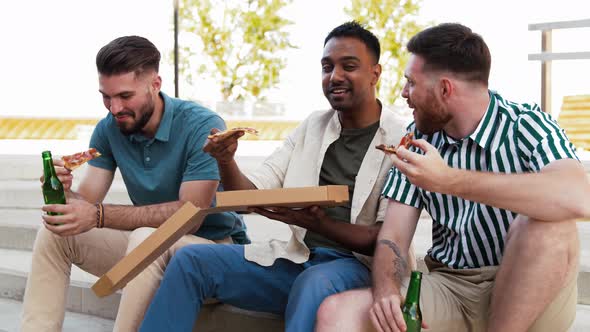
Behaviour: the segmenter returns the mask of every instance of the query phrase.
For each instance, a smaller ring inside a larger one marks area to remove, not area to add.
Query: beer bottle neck
[[[413,303],[414,303],[418,304],[419,302],[420,297],[421,279],[419,278],[411,278],[410,282],[405,301],[406,304]]]
[[[45,157],[44,155],[43,159],[44,175],[45,178],[48,178],[56,176],[55,167],[54,169],[53,161],[51,157]]]

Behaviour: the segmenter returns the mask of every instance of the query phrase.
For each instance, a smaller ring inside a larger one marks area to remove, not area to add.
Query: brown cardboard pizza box
[[[322,206],[336,206],[344,204],[349,201],[348,187],[344,185],[330,185],[326,186],[256,190],[247,190],[220,192],[216,195],[217,206],[213,208],[201,209],[188,202],[186,203],[138,246],[122,259],[98,280],[92,287],[95,294],[100,297],[107,296],[122,288],[178,240],[192,229],[201,224],[205,217],[209,214],[227,211],[246,211],[248,207],[290,207],[295,208],[315,205]]]

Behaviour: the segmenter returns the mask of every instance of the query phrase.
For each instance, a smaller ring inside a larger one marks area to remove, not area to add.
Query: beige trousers
[[[420,299],[423,319],[430,327],[427,331],[433,332],[454,331],[467,331],[471,332],[486,331],[489,315],[489,306],[495,278],[498,267],[494,266],[461,270],[449,268],[433,259],[429,256],[425,256],[425,261],[429,271],[422,279]],[[564,287],[538,318],[528,332],[566,332],[573,323],[576,314],[577,294],[577,278],[573,278]],[[402,294],[406,294],[409,278],[405,279],[401,290]]]
[[[69,237],[61,237],[41,227],[37,235],[33,250],[32,265],[28,279],[23,302],[23,310],[21,325],[21,332],[61,331],[65,313],[66,293],[69,285],[72,263],[95,276],[101,276],[152,233],[155,228],[140,228],[133,231],[124,231],[104,228],[91,230],[85,233]],[[177,250],[189,244],[215,243],[213,241],[192,235],[185,235],[134,279],[126,285],[123,291],[115,324],[114,331],[129,332],[137,330],[162,278],[166,265]],[[223,243],[232,243],[231,238],[215,242]]]

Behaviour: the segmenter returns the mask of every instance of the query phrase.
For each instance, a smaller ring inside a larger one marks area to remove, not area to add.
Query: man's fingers
[[[58,178],[62,184],[66,182],[72,182],[73,180],[73,175],[69,174],[64,174],[66,175],[58,175]]]
[[[51,223],[44,220],[44,226],[50,231],[58,235],[63,236],[67,236],[75,233],[74,230],[78,227],[74,224],[70,224],[52,225]]]
[[[212,147],[213,149],[213,144],[211,144],[211,140],[209,139],[207,139],[202,149],[205,153],[211,153]]]
[[[423,139],[419,139],[417,140],[412,140],[411,143],[412,145],[417,147],[421,150],[427,153],[428,152],[434,150],[436,150],[436,148],[425,140]]]
[[[72,215],[52,215],[44,214],[43,216],[42,214],[42,219],[47,222],[54,225],[62,225],[71,224],[75,221],[74,220],[71,216]]]
[[[280,221],[289,224],[291,223],[291,218],[289,217],[289,213],[288,209],[284,208],[274,207],[264,208],[254,207],[248,210],[253,212],[264,216],[271,219]]]
[[[381,326],[384,332],[396,332],[398,331],[391,328],[395,326],[395,325],[390,324],[384,311],[383,304],[384,303],[380,303],[380,305],[376,306],[375,311],[376,315]]]
[[[53,159],[53,162],[54,166],[63,167],[64,167],[65,163],[61,158],[57,158]]]
[[[396,154],[397,158],[404,160],[408,163],[413,164],[415,164],[418,159],[423,157],[423,156],[417,153],[410,151],[403,146],[401,146],[396,150]]]
[[[408,173],[409,167],[411,167],[412,166],[408,163],[404,161],[399,157],[395,155],[391,155],[390,159],[392,160],[393,167],[397,168],[401,173],[406,174]]]
[[[70,207],[68,205],[62,204],[50,204],[42,206],[42,211],[48,212],[63,213],[61,214],[66,213],[70,211]]]
[[[382,303],[382,306],[386,323],[389,329],[393,331],[402,330],[400,331],[405,331],[405,326],[400,326],[397,322],[395,316],[395,311],[393,307],[392,309],[392,301],[387,300]],[[402,319],[403,321],[403,316]]]
[[[370,313],[369,315],[374,328],[379,332],[384,332],[384,330],[381,326],[381,325],[377,316],[375,313],[374,308],[371,308]]]
[[[391,301],[390,304],[391,316],[392,316],[389,321],[392,326],[395,325],[397,326],[395,327],[401,331],[406,331],[407,327],[400,307],[400,303],[398,303]]]
[[[237,148],[237,141],[239,136],[235,137],[232,135],[226,138],[215,137],[208,139],[203,147],[203,151],[210,154],[214,156],[222,154],[228,151],[232,151],[233,148],[234,153]]]
[[[324,217],[325,213],[324,209],[316,205],[306,208],[308,209],[308,210],[315,218],[319,219],[323,217]]]

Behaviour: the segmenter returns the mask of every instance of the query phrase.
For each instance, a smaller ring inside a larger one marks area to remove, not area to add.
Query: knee
[[[57,235],[43,227],[41,227],[38,231],[35,241],[34,246],[34,251],[36,252],[40,251],[43,252],[47,252],[53,248],[61,248],[64,240],[61,236]]]
[[[207,250],[207,245],[191,245],[180,248],[172,257],[169,264],[168,269],[173,266],[175,269],[179,269],[185,271],[204,271],[208,270],[209,262],[215,255]]]
[[[541,221],[523,216],[518,216],[513,222],[510,227],[507,238],[507,243],[517,250],[522,250],[530,252],[536,257],[539,255],[550,255],[564,258],[564,262],[568,262],[572,266],[577,266],[579,254],[579,243],[577,225],[575,221],[565,221],[555,222]],[[517,244],[514,247],[511,243]]]
[[[516,242],[523,243],[553,250],[557,249],[570,247],[573,245],[577,247],[578,237],[577,225],[575,221],[563,221],[557,222],[541,221],[523,216],[518,216],[510,226],[507,237],[507,241],[512,241],[513,238],[517,238]]]
[[[340,309],[344,307],[345,305],[342,294],[333,294],[335,295],[328,296],[320,305],[317,312],[316,323],[316,327],[318,331],[322,331],[325,328],[333,325],[335,319],[342,316],[340,314]]]
[[[146,227],[142,227],[134,230],[130,233],[129,238],[127,253],[128,253],[133,249],[135,248],[147,238],[155,231],[155,228]]]
[[[330,295],[338,292],[336,286],[331,278],[327,275],[321,271],[314,271],[312,268],[301,273],[295,280],[293,288],[299,290],[299,292],[305,293],[305,297],[317,297],[324,298]]]

